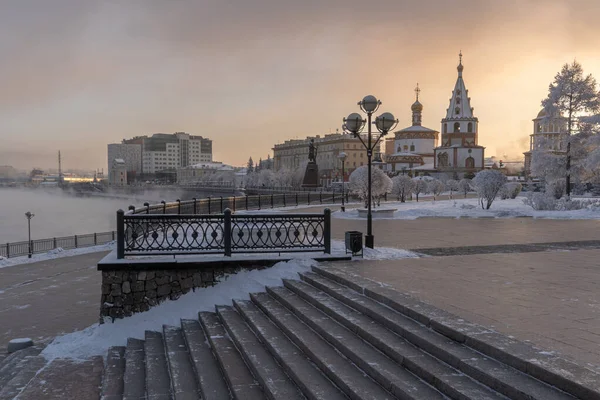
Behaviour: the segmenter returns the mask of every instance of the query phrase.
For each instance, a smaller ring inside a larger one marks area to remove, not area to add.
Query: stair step
[[[116,400],[122,398],[124,390],[124,384],[123,379],[125,368],[125,347],[121,346],[116,346],[108,349],[104,375],[101,392],[102,394],[101,400]]]
[[[262,389],[246,365],[240,353],[227,335],[224,327],[215,313],[207,312],[199,312],[199,318],[204,332],[207,337],[215,357],[218,361],[222,372],[227,382],[233,396],[237,400],[244,400],[265,399]]]
[[[19,371],[22,361],[30,357],[34,357],[40,354],[42,349],[39,347],[30,347],[25,349],[20,350],[13,353],[7,354],[3,362],[0,366],[0,388],[4,387]]]
[[[181,324],[186,342],[200,389],[202,399],[207,400],[230,400],[231,397],[222,373],[211,351],[210,347],[199,322],[195,320],[182,320]]]
[[[9,385],[14,384],[20,393],[17,398],[21,400],[34,400],[99,399],[104,369],[104,361],[102,357],[96,356],[84,361],[64,359],[55,359],[48,365],[43,356],[35,357],[37,366],[27,365],[30,370],[27,376],[22,376],[21,382],[15,382],[19,376],[12,380]],[[114,398],[122,398],[119,396],[110,396]],[[25,371],[21,371],[20,376]],[[10,399],[15,398],[11,395]]]
[[[139,339],[129,338],[127,342],[125,353],[125,360],[124,387],[123,400],[134,400],[145,399],[146,394],[145,383],[145,360],[144,341]]]
[[[259,382],[266,396],[271,399],[281,399],[300,400],[304,398],[297,386],[290,380],[281,367],[275,360],[250,329],[239,314],[230,306],[217,306],[216,310],[231,339],[244,358],[247,364]]]
[[[150,331],[146,331],[144,344],[145,360],[146,392],[148,400],[169,400],[172,398],[171,393],[171,386],[165,351],[163,336],[160,332]]]
[[[278,287],[268,289],[268,293],[298,316],[302,321],[315,330],[347,357],[381,385],[399,397],[411,399],[443,399],[444,397],[441,393],[374,348],[350,331],[320,311],[286,288]]]
[[[487,357],[468,347],[458,343],[387,307],[371,299],[365,297],[328,279],[312,273],[306,273],[301,276],[304,281],[308,282],[313,286],[297,281],[284,281],[285,286],[310,302],[315,306],[360,335],[389,356],[398,360],[403,358],[403,354],[389,345],[401,339],[385,327],[390,329],[412,344],[464,373],[483,384],[513,399],[545,399],[550,400],[573,399],[573,397],[498,361]],[[351,308],[362,309],[363,313],[356,311]],[[338,300],[333,298],[328,294],[333,294]],[[327,294],[320,290],[325,290]]]
[[[486,356],[499,361],[546,383],[553,385],[578,398],[600,400],[600,374],[555,355],[547,355],[529,344],[518,341],[479,325],[470,322],[392,289],[347,271],[332,267],[323,267],[313,266],[312,270],[320,275],[353,289],[419,322],[437,332],[459,343],[463,343]]]
[[[15,370],[14,376],[5,384],[0,387],[0,400],[11,400],[21,393],[38,372],[41,369],[47,364],[47,360],[42,356],[37,355],[37,356],[30,355],[22,358],[18,366]]]
[[[352,399],[391,399],[396,398],[387,391],[369,377],[353,363],[343,356],[333,347],[293,314],[286,308],[266,293],[251,294],[252,300],[310,359],[339,387]]]
[[[303,392],[308,399],[315,400],[342,400],[347,398],[309,359],[305,357],[301,350],[293,344],[277,326],[261,311],[251,301],[240,301],[234,300],[234,305],[262,342]]]
[[[195,375],[182,331],[179,327],[164,326],[163,331],[170,374],[173,391],[173,398],[176,400],[197,399],[199,396],[198,386]]]

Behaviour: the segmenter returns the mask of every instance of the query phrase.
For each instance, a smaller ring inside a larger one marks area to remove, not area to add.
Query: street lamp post
[[[342,165],[342,202],[341,211],[345,213],[345,192],[344,187],[345,173],[344,169],[345,165],[345,160],[347,156],[345,152],[341,152],[338,156],[338,157],[341,161]]]
[[[30,222],[31,220],[34,216],[34,214],[28,211],[28,212],[25,213],[25,215],[28,221],[28,258],[31,258],[32,256],[32,251],[31,232],[31,226]]]
[[[382,137],[384,136],[397,125],[398,121],[391,113],[384,113],[375,118],[375,125],[380,134],[373,140],[371,128],[372,122],[372,116],[382,103],[371,95],[366,95],[358,104],[363,112],[367,114],[366,122],[359,113],[353,113],[344,119],[344,129],[359,139],[367,151],[368,171],[368,188],[367,211],[367,233],[365,237],[365,247],[374,248],[374,237],[372,233],[372,179],[371,175],[373,151]],[[365,122],[367,125],[367,140],[366,144],[361,135]]]

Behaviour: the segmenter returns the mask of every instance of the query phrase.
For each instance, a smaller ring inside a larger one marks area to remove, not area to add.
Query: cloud
[[[21,149],[33,139],[51,148],[102,148],[81,159],[92,167],[105,166],[105,144],[138,134],[184,130],[214,138],[217,158],[240,165],[249,155],[264,156],[276,141],[334,131],[362,95],[373,93],[382,98],[385,107],[406,123],[416,81],[422,83],[426,124],[437,129],[456,77],[457,51],[465,53],[465,78],[481,121],[481,139],[491,152],[496,142],[508,139],[514,141],[530,132],[522,128],[536,112],[550,80],[563,63],[576,57],[588,68],[597,68],[600,29],[594,17],[600,13],[600,3],[595,0],[553,1],[529,0],[484,1],[478,0],[435,1],[359,0],[200,0],[102,0],[22,0],[3,7],[0,19],[0,134]],[[599,76],[600,69],[585,70]],[[233,141],[240,144],[234,148],[228,145]]]

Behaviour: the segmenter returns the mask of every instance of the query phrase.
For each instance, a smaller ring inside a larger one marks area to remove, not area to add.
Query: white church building
[[[421,125],[423,106],[419,101],[420,90],[417,85],[416,94],[416,101],[411,105],[412,117],[412,126],[397,131],[393,140],[393,149],[387,149],[392,144],[392,140],[386,141],[386,171],[393,173],[411,171],[415,174],[428,173],[432,174],[443,173],[455,173],[460,177],[470,173],[476,173],[484,168],[484,147],[478,144],[478,119],[474,114],[474,110],[463,79],[462,53],[461,52],[458,68],[458,76],[445,117],[441,121],[441,139],[438,146],[439,132]]]

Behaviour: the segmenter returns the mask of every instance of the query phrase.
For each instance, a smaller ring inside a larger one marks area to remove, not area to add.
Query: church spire
[[[451,120],[466,118],[474,118],[473,113],[473,109],[470,104],[470,99],[463,78],[463,73],[464,67],[462,63],[462,50],[459,54],[459,64],[457,68],[458,73],[458,77],[455,85],[447,112],[446,119]]]
[[[415,89],[416,101],[412,104],[411,108],[412,112],[412,122],[413,126],[421,126],[423,105],[419,102],[419,97],[421,89],[419,87],[418,82],[417,85]]]

